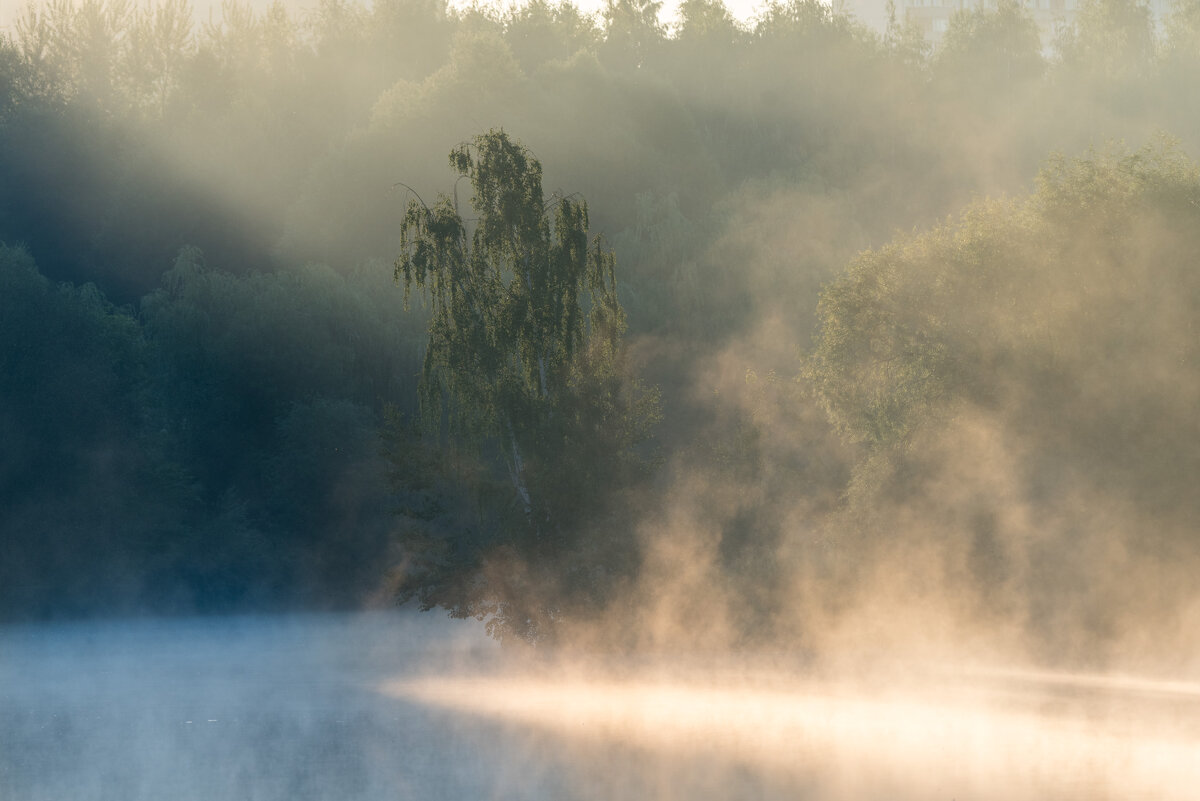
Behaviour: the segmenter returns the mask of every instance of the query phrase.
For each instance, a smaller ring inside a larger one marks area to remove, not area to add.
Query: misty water
[[[8,627],[0,632],[0,799],[122,799],[513,799],[954,798],[1020,799],[1187,798],[1200,784],[1200,698],[1194,685],[1079,676],[945,671],[920,693],[909,683],[852,685],[829,678],[752,674],[725,663],[719,675],[689,668],[623,668],[612,673],[519,663],[485,636],[478,625],[431,615],[379,614],[155,620]]]

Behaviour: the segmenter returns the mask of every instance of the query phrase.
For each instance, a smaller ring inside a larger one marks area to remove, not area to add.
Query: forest
[[[570,637],[607,646],[798,649],[929,636],[1017,644],[1049,660],[1080,662],[1139,652],[1169,658],[1176,638],[1200,621],[1193,585],[1200,554],[1200,165],[1200,0],[1181,0],[1165,20],[1134,0],[1082,0],[1074,21],[1049,42],[1014,0],[957,14],[936,48],[895,13],[882,33],[817,0],[770,0],[750,23],[737,23],[718,0],[686,0],[669,27],[654,0],[611,0],[599,16],[540,0],[501,11],[434,0],[324,0],[310,13],[226,3],[221,14],[197,20],[185,0],[56,0],[26,9],[0,43],[0,620],[349,608],[404,603],[485,620],[498,638],[541,642]]]

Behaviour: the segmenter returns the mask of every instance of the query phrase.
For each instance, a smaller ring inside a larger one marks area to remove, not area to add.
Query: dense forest
[[[0,48],[0,619],[362,606],[406,600],[492,621],[495,634],[543,641],[567,632],[608,642],[813,648],[839,638],[879,642],[915,629],[1017,640],[1049,659],[1088,659],[1135,648],[1162,654],[1200,610],[1190,588],[1200,559],[1200,269],[1200,95],[1200,1],[1184,0],[1162,21],[1135,0],[1083,0],[1074,23],[1047,44],[1019,3],[957,14],[936,49],[900,19],[879,33],[815,0],[769,2],[751,24],[738,24],[717,0],[686,0],[670,29],[653,1],[612,0],[598,17],[539,0],[506,11],[449,9],[441,0],[327,0],[305,15],[228,3],[217,18],[194,20],[185,1],[61,0],[25,11]]]

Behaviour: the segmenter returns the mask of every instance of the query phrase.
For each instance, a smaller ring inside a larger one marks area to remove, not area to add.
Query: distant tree
[[[640,464],[633,450],[657,415],[657,394],[642,392],[621,376],[624,314],[617,300],[613,257],[597,237],[589,242],[586,204],[570,197],[544,198],[540,162],[502,131],[492,131],[454,149],[449,156],[454,171],[471,181],[476,220],[464,219],[456,200],[443,196],[431,208],[412,200],[401,225],[401,252],[394,271],[408,298],[413,286],[429,291],[431,313],[421,389],[421,418],[430,432],[446,431],[454,444],[478,455],[483,467],[476,498],[496,492],[495,465],[509,487],[508,502],[481,503],[474,531],[457,533],[458,540],[401,585],[401,597],[417,596],[425,609],[439,604],[462,616],[491,617],[494,631],[535,640],[550,634],[554,620],[576,601],[599,602],[612,581],[630,569],[630,540],[618,530],[584,535],[608,493],[630,486]],[[516,570],[531,577],[519,591],[507,582]],[[497,559],[514,566],[489,579],[488,569]]]
[[[1064,66],[1088,74],[1101,81],[1143,77],[1155,58],[1154,23],[1148,5],[1137,0],[1082,0],[1073,25],[1064,29],[1056,45]]]
[[[1164,586],[1191,586],[1200,500],[1195,490],[1200,442],[1200,349],[1194,327],[1200,316],[1200,167],[1170,146],[1131,151],[1115,148],[1076,159],[1051,158],[1038,177],[1036,193],[1024,200],[977,203],[950,224],[863,254],[823,293],[818,310],[822,326],[807,375],[834,423],[860,454],[846,489],[846,538],[862,545],[857,560],[915,545],[913,564],[962,587],[958,602],[988,614],[1019,613],[1047,655],[1095,658],[1104,636],[1143,625],[1145,586],[1130,581],[1130,575],[1149,575]]]
[[[437,69],[443,62],[457,26],[445,0],[376,0],[371,6],[367,27],[369,63],[376,69],[383,67],[383,76],[389,79],[383,86],[389,85],[399,78],[418,79]]]
[[[883,44],[896,60],[910,69],[919,69],[926,65],[930,50],[930,46],[916,20],[905,15],[899,19],[894,0],[887,0],[885,8],[887,22],[884,33]]]
[[[662,6],[661,0],[608,0],[603,12],[604,24],[604,40],[599,49],[600,57],[610,68],[623,69],[637,69],[644,65],[664,40],[665,31],[659,19]]]
[[[581,51],[593,51],[596,45],[599,33],[592,18],[581,14],[575,6],[568,2],[552,4],[544,0],[534,0],[510,11],[504,20],[504,36],[517,60],[527,74],[532,74],[537,67],[548,61],[564,61]]]
[[[134,7],[128,0],[86,0],[77,5],[73,0],[55,0],[38,9],[32,3],[16,23],[17,38],[27,56],[62,94],[108,113],[120,114],[127,111],[132,87],[128,78],[130,43],[129,29],[134,18]]]
[[[21,50],[13,40],[6,35],[0,34],[0,124],[4,123],[19,106],[37,93],[37,76],[32,66],[25,58]]]
[[[727,46],[742,36],[742,32],[724,4],[719,0],[685,0],[679,6],[680,23],[677,38],[681,41],[693,41]]]
[[[1124,488],[1140,487],[1138,502],[1170,495],[1172,504],[1193,503],[1193,494],[1177,478],[1200,431],[1194,417],[1200,355],[1188,323],[1200,308],[1193,253],[1200,244],[1200,168],[1171,146],[1155,146],[1131,153],[1115,150],[1074,160],[1051,158],[1039,175],[1037,192],[1027,200],[975,203],[957,222],[858,256],[846,273],[823,292],[819,306],[820,332],[807,372],[838,430],[871,453],[911,454],[914,441],[969,409],[1003,418],[1013,431],[1053,444],[1054,459],[1072,458],[1099,481],[1121,475]],[[1158,409],[1153,421],[1144,417],[1147,409]]]
[[[1167,18],[1165,25],[1165,50],[1168,58],[1187,59],[1193,62],[1200,59],[1200,0],[1180,0],[1174,6],[1172,14]]]
[[[737,81],[749,33],[732,16],[721,0],[686,0],[679,6],[679,21],[669,46],[670,56],[663,65],[662,73],[672,77],[674,85],[710,98],[725,95]]]
[[[1164,109],[1172,118],[1161,125],[1164,130],[1179,131],[1196,130],[1195,120],[1200,119],[1200,97],[1191,89],[1200,82],[1200,0],[1179,0],[1174,6],[1171,14],[1166,20],[1157,89]]]
[[[765,4],[756,21],[755,32],[758,37],[764,40],[806,37],[811,39],[826,38],[835,41],[858,31],[852,19],[831,5],[814,0],[772,0]]]
[[[1005,96],[1014,88],[1039,77],[1044,69],[1039,31],[1029,12],[1016,0],[1002,0],[994,10],[982,8],[961,11],[953,15],[935,60],[935,70],[939,79],[960,95],[968,93],[983,100]]]
[[[175,89],[184,64],[193,52],[193,27],[190,9],[186,0],[160,0],[157,5],[138,10],[134,15],[128,36],[130,40],[130,71],[136,79],[136,85],[140,90],[142,104],[153,110],[159,118],[166,115],[168,98]]]

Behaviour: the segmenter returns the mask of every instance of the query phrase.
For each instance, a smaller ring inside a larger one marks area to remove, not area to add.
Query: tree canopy
[[[861,255],[823,294],[819,305],[820,333],[805,375],[842,433],[862,447],[848,494],[853,527],[878,543],[883,535],[937,544],[965,561],[951,563],[992,615],[1009,605],[1028,613],[1030,626],[1052,644],[1065,618],[1072,637],[1116,630],[1122,619],[1134,619],[1140,601],[1124,591],[1126,573],[1145,569],[1171,577],[1182,554],[1196,555],[1195,527],[1200,511],[1194,487],[1200,431],[1200,348],[1192,331],[1200,313],[1200,276],[1194,264],[1200,245],[1200,168],[1169,143],[1132,151],[1116,146],[1078,158],[1055,157],[1046,163],[1028,199],[977,203],[954,221]],[[1092,561],[1082,555],[1103,543],[1122,552],[1111,560]],[[1044,583],[1044,564],[1062,572],[1062,585]]]
[[[561,601],[523,599],[490,582],[471,582],[470,594],[462,598],[462,571],[484,573],[498,550],[535,571],[578,556],[584,522],[601,512],[603,498],[631,482],[638,461],[634,449],[656,414],[656,399],[622,377],[624,314],[618,301],[613,257],[598,236],[589,241],[587,204],[570,196],[544,197],[540,162],[504,132],[494,130],[454,149],[449,158],[453,170],[470,181],[475,218],[464,218],[455,197],[441,196],[432,207],[411,199],[401,226],[401,253],[396,262],[396,278],[404,283],[406,303],[413,286],[427,290],[431,308],[428,342],[421,379],[421,418],[430,432],[445,431],[485,463],[499,460],[521,514],[482,506],[474,545],[452,560],[444,555],[402,585],[404,595],[419,594],[423,605],[443,604],[462,615],[493,616],[499,625],[531,640],[545,636]],[[595,534],[608,542],[598,550],[588,543],[587,581],[571,581],[569,595],[601,592],[631,561],[631,540],[616,533]]]
[[[737,19],[718,1],[684,2],[678,25],[665,25],[658,2],[615,0],[597,15],[554,0],[503,10],[426,0],[325,0],[305,14],[231,0],[204,21],[176,0],[146,7],[123,0],[54,0],[23,12],[0,46],[0,534],[12,557],[0,566],[0,617],[96,611],[181,611],[351,605],[390,595],[386,572],[396,565],[399,592],[459,614],[495,615],[500,633],[544,637],[554,621],[619,600],[629,609],[719,595],[741,632],[786,633],[792,612],[844,598],[841,565],[869,564],[873,548],[933,535],[976,554],[958,573],[1011,584],[1021,563],[1077,567],[1078,587],[1088,586],[1087,556],[1108,547],[1147,553],[1157,541],[1187,556],[1195,432],[1192,169],[1179,154],[1200,148],[1200,3],[1182,2],[1162,21],[1131,0],[1088,0],[1049,53],[1044,13],[1006,1],[954,17],[941,39],[921,8],[874,32],[833,3],[789,0],[764,4],[755,20]],[[677,584],[662,532],[714,553],[687,592],[657,592]],[[404,233],[409,287],[425,308],[401,315],[393,262]],[[631,376],[653,376],[671,411],[645,442],[657,405]],[[528,149],[496,133],[457,148],[449,177],[445,150],[489,127],[518,132]],[[1183,137],[1178,149],[1137,150],[1158,129]],[[1082,588],[1037,610],[1090,608]],[[788,383],[799,350],[806,354],[806,380]],[[667,465],[646,480],[651,443]],[[1031,586],[1068,586],[1049,574],[1022,578]],[[905,553],[909,568],[948,548]],[[386,427],[393,483],[377,440]],[[1090,155],[1090,144],[1132,142]]]

